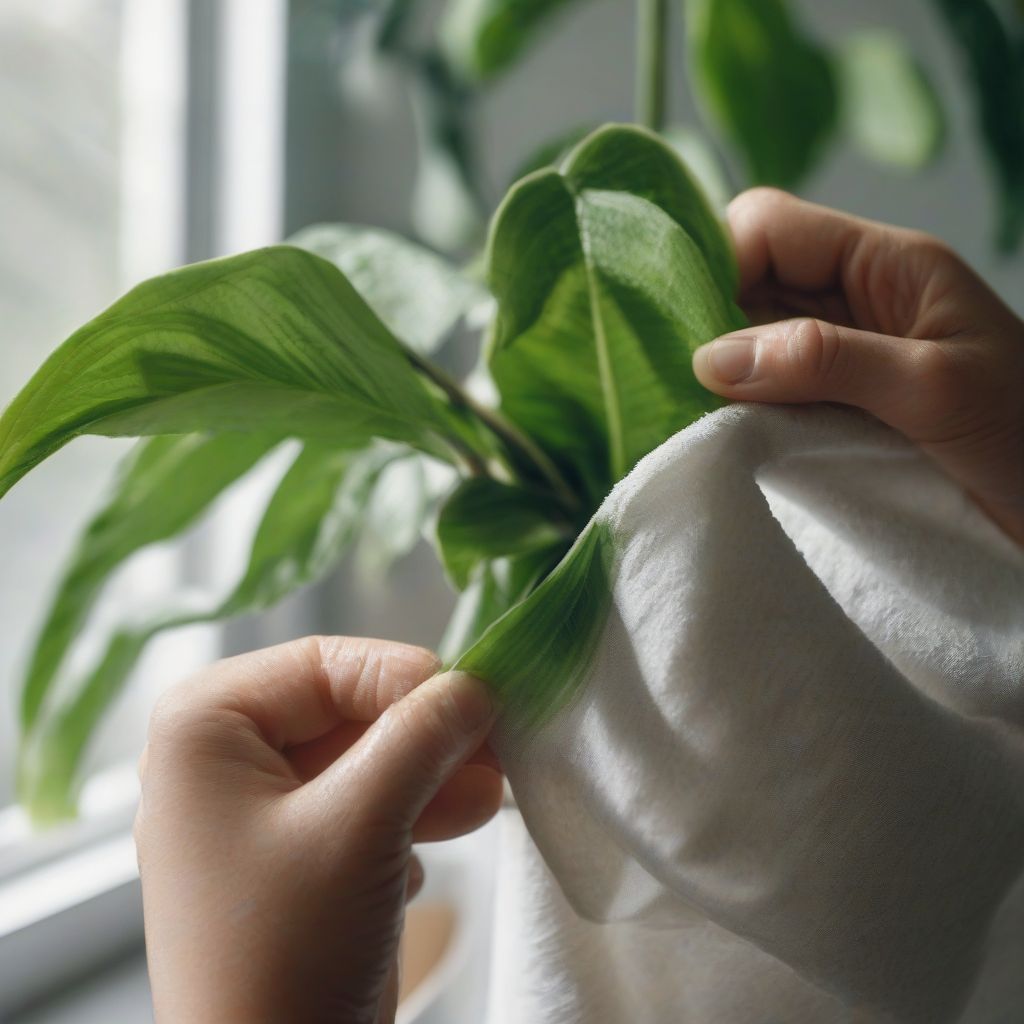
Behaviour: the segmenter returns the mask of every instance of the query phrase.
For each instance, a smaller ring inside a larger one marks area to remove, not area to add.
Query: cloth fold
[[[649,455],[613,490],[597,514],[614,539],[613,600],[591,663],[573,697],[540,727],[505,718],[497,742],[528,833],[510,821],[500,875],[492,1022],[675,1021],[726,1024],[821,1021],[1002,1022],[1024,1017],[1024,646],[1024,556],[941,472],[906,442],[864,414],[827,407],[732,406],[704,418]]]

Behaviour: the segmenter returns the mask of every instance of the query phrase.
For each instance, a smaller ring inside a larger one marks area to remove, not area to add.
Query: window
[[[279,240],[285,27],[285,0],[52,0],[6,0],[0,7],[0,105],[6,114],[0,144],[0,352],[0,404],[5,404],[58,342],[139,280],[183,263]],[[164,685],[217,655],[220,637],[212,627],[180,631],[157,640],[90,750],[80,822],[37,836],[13,802],[18,690],[27,656],[61,568],[90,509],[101,498],[117,459],[131,443],[82,437],[18,485],[0,506],[0,556],[5,569],[0,593],[0,886],[0,1015],[142,935],[130,826],[135,800],[134,770],[153,698]],[[125,606],[158,598],[184,583],[216,587],[238,573],[238,561],[219,522],[244,512],[245,491],[227,495],[217,514],[179,548],[146,551],[114,580],[89,628],[98,637]],[[70,676],[97,653],[88,641],[71,653]]]

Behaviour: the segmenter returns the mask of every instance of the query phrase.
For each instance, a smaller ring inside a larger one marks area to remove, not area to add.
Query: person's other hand
[[[422,871],[411,852],[412,841],[445,839],[471,831],[495,815],[502,800],[502,780],[492,753],[483,745],[496,712],[484,683],[460,672],[433,677],[439,666],[434,654],[401,644],[348,638],[308,638],[217,663],[170,692],[158,704],[141,764],[142,800],[136,822],[149,964],[157,1020],[192,1024],[273,1021],[383,1022],[393,1020],[397,998],[397,955],[405,902],[422,882]]]
[[[727,211],[740,269],[740,300],[755,326],[710,342],[694,354],[694,372],[707,388],[730,399],[777,403],[836,402],[861,408],[903,433],[936,460],[1010,536],[1024,545],[1024,325],[951,250],[929,235],[864,220],[805,202],[777,190],[758,187],[738,196]]]

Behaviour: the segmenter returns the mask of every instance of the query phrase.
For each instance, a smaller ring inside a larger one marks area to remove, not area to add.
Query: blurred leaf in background
[[[947,28],[953,45],[960,48],[962,64],[972,91],[977,128],[986,148],[998,191],[997,246],[1004,252],[1016,251],[1024,238],[1024,36],[1015,40],[1007,26],[988,0],[930,0]]]
[[[504,70],[518,58],[546,20],[560,9],[569,6],[574,0],[449,0],[444,13],[440,32],[444,51],[454,68],[468,80],[485,80]]]
[[[727,141],[741,154],[751,183],[793,188],[808,173],[837,124],[838,92],[833,66],[826,52],[802,31],[784,0],[687,0],[685,7],[691,83],[705,113]]]
[[[844,127],[854,143],[869,157],[879,162],[910,170],[917,170],[931,163],[941,150],[945,131],[944,115],[934,88],[924,71],[897,35],[882,29],[858,32],[842,41],[838,57],[842,88],[842,103]]]
[[[290,239],[291,244],[315,253],[338,267],[389,329],[419,353],[433,353],[445,342],[460,319],[490,299],[486,289],[447,259],[394,233],[381,229],[343,224],[323,224],[305,228]]]
[[[19,793],[38,823],[57,821],[74,813],[79,770],[87,742],[108,707],[121,691],[146,644],[158,633],[196,623],[214,621],[266,608],[295,590],[315,580],[336,564],[363,526],[367,504],[377,478],[361,454],[320,443],[306,443],[278,483],[253,539],[248,565],[235,587],[224,598],[202,593],[167,595],[165,606],[157,611],[130,609],[130,619],[115,627],[94,667],[81,680],[60,680],[54,672],[45,678],[35,677],[34,704],[40,708],[47,697],[46,714],[36,714],[25,730],[19,760]],[[199,479],[200,459],[219,455],[224,466],[239,470],[258,453],[252,440],[226,433],[213,439],[161,437],[146,441],[122,475],[113,496],[84,537],[78,564],[88,564],[91,544],[102,558],[102,533],[111,529],[135,540],[135,549],[168,535],[140,525],[140,514],[158,498],[170,507],[161,522],[194,514],[231,480],[223,467]],[[170,480],[148,467],[166,470],[175,454],[178,468],[199,478],[198,494],[174,503],[175,492],[189,494],[188,477]],[[68,576],[59,593],[54,609],[65,608],[77,599],[74,577]],[[55,640],[44,632],[37,650],[47,655]],[[146,501],[131,500],[142,490]],[[80,616],[72,627],[83,625]]]
[[[43,704],[72,643],[94,607],[102,587],[114,570],[140,549],[178,534],[198,517],[225,488],[248,471],[278,440],[233,434],[211,435],[161,435],[138,443],[122,464],[107,501],[86,527],[56,589],[56,595],[36,639],[22,691],[21,718],[23,728],[32,729],[43,708]]]

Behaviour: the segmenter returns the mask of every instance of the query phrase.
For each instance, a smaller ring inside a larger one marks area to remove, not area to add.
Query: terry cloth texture
[[[614,539],[613,598],[596,651],[571,699],[539,727],[505,717],[496,740],[521,812],[507,819],[499,885],[490,1020],[495,1024],[595,1022],[731,1024],[822,1024],[864,1022],[1007,1024],[1024,1019],[1024,554],[912,446],[868,417],[838,408],[733,406],[709,415],[653,452],[612,492],[598,513]]]

